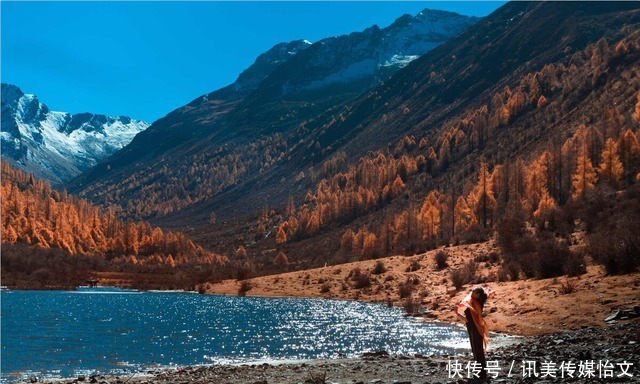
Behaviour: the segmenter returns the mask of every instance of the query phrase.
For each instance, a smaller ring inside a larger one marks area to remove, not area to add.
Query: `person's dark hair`
[[[484,305],[487,299],[487,295],[485,291],[482,287],[476,287],[473,291],[474,293],[478,293],[479,296],[478,300],[480,303],[481,307],[484,307]]]

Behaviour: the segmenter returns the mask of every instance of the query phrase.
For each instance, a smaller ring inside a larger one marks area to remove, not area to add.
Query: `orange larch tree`
[[[613,187],[617,187],[619,184],[623,174],[623,165],[618,154],[618,144],[612,139],[607,139],[604,149],[601,156],[601,161],[599,169],[600,180],[605,181]]]
[[[586,144],[584,144],[578,154],[577,161],[577,168],[573,176],[573,191],[572,196],[574,200],[582,200],[586,199],[587,192],[592,189],[593,189],[597,180],[597,176],[589,155]]]

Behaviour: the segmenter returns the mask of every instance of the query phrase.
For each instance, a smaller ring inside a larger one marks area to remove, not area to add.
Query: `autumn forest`
[[[259,135],[246,142],[234,142],[141,166],[125,176],[84,185],[73,196],[2,162],[2,284],[38,288],[80,285],[91,279],[109,278],[144,288],[198,289],[205,283],[230,278],[238,279],[359,260],[420,253],[443,246],[495,241],[502,250],[500,280],[582,274],[587,255],[613,274],[634,272],[640,264],[640,235],[633,231],[640,221],[640,31],[626,26],[574,50],[567,48],[558,59],[540,63],[532,69],[514,71],[471,100],[443,108],[448,112],[435,124],[418,113],[421,107],[413,98],[370,124],[393,131],[374,147],[328,140],[332,133],[344,129],[364,105],[378,105],[384,86],[367,91],[359,105],[339,106],[325,113],[334,117],[313,116],[295,123],[288,129]],[[227,199],[244,183],[249,185],[262,177],[278,192],[263,198],[256,183],[254,204],[261,207],[236,214],[217,207],[216,198]],[[456,75],[434,65],[428,73],[419,73],[412,89],[440,87]],[[585,241],[585,253],[568,249],[578,241]],[[180,214],[192,214],[198,219],[187,223]],[[575,233],[585,234],[576,241]]]

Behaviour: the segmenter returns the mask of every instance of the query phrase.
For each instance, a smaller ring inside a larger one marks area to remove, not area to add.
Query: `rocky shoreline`
[[[82,377],[71,380],[56,380],[51,383],[77,384],[84,382],[103,384],[184,384],[189,383],[242,384],[296,384],[347,383],[351,384],[386,383],[445,383],[458,384],[476,382],[468,378],[467,365],[472,360],[469,354],[454,356],[391,356],[384,352],[364,354],[358,358],[277,363],[198,366],[142,371],[130,376],[106,376]],[[603,327],[585,326],[578,330],[564,331],[546,335],[524,337],[514,344],[489,349],[486,360],[496,362],[498,369],[492,383],[615,383],[640,383],[640,318],[619,321]]]

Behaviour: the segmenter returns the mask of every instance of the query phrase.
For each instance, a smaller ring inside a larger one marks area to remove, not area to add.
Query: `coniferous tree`
[[[440,221],[441,215],[438,198],[436,191],[431,191],[425,200],[420,210],[420,214],[423,230],[423,238],[428,239],[435,238],[439,232],[441,223]]]
[[[273,264],[277,266],[282,268],[287,266],[289,263],[288,257],[287,257],[285,253],[281,251],[281,252],[278,253],[276,257],[273,261]]]
[[[295,206],[293,196],[289,196],[289,197],[286,210],[286,215],[290,217],[295,215]]]
[[[468,198],[470,207],[473,207],[483,227],[486,228],[490,217],[495,209],[495,199],[493,195],[493,189],[491,183],[491,179],[487,163],[481,160],[478,178],[478,183]]]
[[[618,144],[612,139],[607,139],[604,149],[601,156],[601,163],[599,169],[600,180],[608,182],[612,187],[617,187],[623,175],[623,165],[618,154]]]
[[[246,259],[247,257],[247,252],[245,248],[241,245],[237,250],[236,252],[236,256],[240,259]]]
[[[633,114],[633,118],[640,127],[640,91],[637,96],[637,102],[635,105],[634,111]]]
[[[276,242],[277,244],[281,244],[287,242],[287,235],[285,229],[286,225],[282,224],[278,226],[278,228],[276,236]]]
[[[590,190],[594,188],[597,178],[595,170],[591,162],[591,159],[587,150],[586,144],[583,144],[577,158],[577,168],[573,176],[573,191],[572,196],[574,200],[582,200],[586,199],[587,193]]]
[[[633,169],[637,166],[637,161],[640,156],[640,146],[636,137],[632,130],[628,129],[621,134],[619,142],[619,150],[624,169],[625,179],[628,183],[633,179],[634,175]]]
[[[463,232],[468,230],[477,223],[476,217],[473,211],[469,206],[466,200],[463,196],[459,196],[457,200],[455,208],[455,213],[456,223],[455,227],[457,233]]]
[[[344,233],[341,238],[340,243],[340,248],[343,252],[347,252],[348,253],[352,251],[354,242],[355,235],[352,229],[348,228]]]
[[[557,205],[555,201],[551,195],[545,190],[542,195],[538,204],[536,211],[534,211],[533,215],[535,220],[536,219],[541,227],[545,227],[545,223],[550,222],[553,226],[555,213],[557,209]]]

